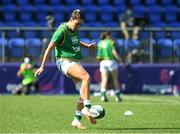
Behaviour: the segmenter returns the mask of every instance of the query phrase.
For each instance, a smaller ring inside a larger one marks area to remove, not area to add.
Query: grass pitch
[[[123,101],[119,103],[115,102],[113,97],[110,97],[110,102],[106,103],[100,102],[98,97],[91,97],[92,104],[99,104],[103,106],[106,110],[106,114],[104,118],[99,120],[98,121],[97,125],[90,125],[83,117],[82,122],[87,128],[86,130],[79,130],[70,126],[72,120],[74,116],[75,109],[78,96],[72,95],[66,96],[62,95],[58,96],[45,96],[38,95],[34,96],[0,96],[0,133],[94,133],[147,133],[180,133],[180,97],[168,96],[146,96],[142,95],[138,96],[137,95],[123,96]],[[125,116],[124,113],[129,110],[135,114],[131,116]]]

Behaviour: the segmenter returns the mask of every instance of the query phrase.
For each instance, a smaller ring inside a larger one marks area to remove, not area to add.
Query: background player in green
[[[71,78],[73,80],[80,91],[80,97],[77,104],[77,107],[74,120],[72,121],[71,125],[80,129],[85,129],[85,127],[80,122],[82,115],[85,115],[89,121],[93,124],[97,124],[95,118],[91,117],[89,112],[90,106],[91,108],[90,95],[90,77],[87,71],[81,66],[79,62],[82,57],[81,54],[81,47],[85,47],[91,50],[96,50],[97,47],[96,47],[95,43],[90,44],[86,44],[86,43],[80,41],[78,33],[78,30],[80,26],[83,22],[83,15],[81,10],[77,9],[72,12],[72,13],[70,18],[68,22],[64,23],[63,22],[55,32],[47,48],[43,57],[42,63],[40,67],[36,72],[35,74],[36,76],[41,74],[44,70],[45,65],[48,59],[51,50],[55,48],[55,54],[57,67],[67,76]]]
[[[111,78],[113,85],[115,89],[116,101],[120,101],[121,100],[120,95],[120,84],[118,80],[118,62],[121,63],[122,63],[121,59],[115,47],[116,47],[114,41],[112,40],[110,32],[103,32],[101,36],[101,39],[98,44],[98,48],[97,59],[100,60],[100,64],[101,80],[100,91],[101,89],[101,101],[108,101],[106,94],[106,93],[108,86],[108,80],[111,75]]]
[[[18,77],[22,77],[22,88],[19,89],[15,92],[18,94],[30,94],[28,93],[33,92],[37,93],[38,91],[39,86],[38,85],[38,81],[36,77],[34,75],[37,68],[37,66],[33,61],[31,56],[27,56],[24,58],[24,62],[20,65],[20,69],[18,70],[17,75]]]

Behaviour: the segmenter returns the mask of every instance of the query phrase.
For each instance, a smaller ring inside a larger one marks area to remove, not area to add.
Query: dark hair
[[[70,18],[72,19],[76,19],[80,18],[80,19],[84,20],[84,13],[79,9],[75,9],[72,13]]]
[[[105,39],[109,36],[111,36],[111,33],[108,31],[102,33],[100,38],[102,39],[100,40],[104,40]]]

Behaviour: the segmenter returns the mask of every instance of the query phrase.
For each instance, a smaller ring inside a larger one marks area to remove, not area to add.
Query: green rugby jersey
[[[61,24],[55,32],[51,40],[56,45],[55,48],[55,57],[59,58],[61,57],[65,58],[80,59],[82,58],[81,53],[80,39],[79,38],[78,32],[73,32],[68,29],[67,24],[68,23],[65,23]]]
[[[36,80],[36,78],[34,74],[33,69],[34,68],[32,64],[32,67],[30,69],[24,70],[23,69],[22,75],[23,77],[22,84],[25,85],[29,84]],[[22,63],[20,66],[20,68],[25,68],[26,64],[27,63]]]
[[[117,49],[115,47],[114,41],[110,39],[104,39],[106,40],[102,40],[98,43],[98,47],[97,58],[101,60],[116,60],[116,59],[113,54],[112,51],[113,49]]]

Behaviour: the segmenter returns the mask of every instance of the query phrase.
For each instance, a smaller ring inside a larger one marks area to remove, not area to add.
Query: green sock
[[[76,115],[75,114],[75,118],[79,120],[81,120],[82,116]]]
[[[106,96],[106,92],[101,92],[101,96],[107,97]]]
[[[118,97],[120,97],[120,90],[115,90],[115,95]]]
[[[85,100],[84,102],[84,106],[89,109],[91,108],[91,104],[90,100]]]
[[[81,120],[82,116],[82,115],[81,111],[79,111],[77,110],[75,114],[75,118],[79,120]]]
[[[89,110],[91,107],[91,105],[85,105],[85,108],[86,106]]]

